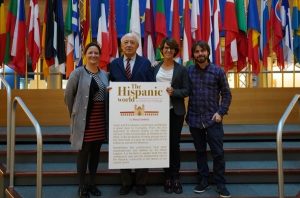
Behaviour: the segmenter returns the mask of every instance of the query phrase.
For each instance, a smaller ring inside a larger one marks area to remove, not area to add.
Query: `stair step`
[[[255,161],[251,162],[226,162],[226,171],[225,173],[228,183],[277,183],[277,163],[274,161],[268,162],[270,161],[261,162],[263,161]],[[48,185],[61,184],[76,184],[78,179],[76,168],[76,162],[72,163],[45,163],[43,166],[43,183]],[[31,163],[15,164],[15,185],[33,185],[36,180],[36,164]],[[118,184],[120,181],[119,169],[109,171],[107,163],[99,163],[97,182],[103,184]],[[183,183],[197,183],[197,173],[196,162],[182,162],[180,171],[181,177]],[[300,175],[300,162],[292,161],[284,161],[284,166],[285,182],[300,182],[299,173]],[[155,184],[163,182],[163,170],[160,168],[149,170],[149,184]],[[210,162],[209,165],[211,170],[212,165]]]
[[[252,142],[240,143],[237,142],[233,143],[224,143],[225,159],[227,161],[233,161],[270,160],[277,160],[277,155],[276,144],[268,142],[258,142],[254,143]],[[71,148],[70,144],[45,144],[43,148],[43,162],[72,162],[76,161],[77,157],[78,151]],[[36,161],[36,154],[35,145],[29,145],[25,144],[23,145],[16,145],[15,158],[15,163],[27,163]],[[284,160],[299,160],[299,156],[300,150],[299,142],[285,142],[283,150],[284,156]],[[196,157],[196,154],[193,143],[181,143],[181,150],[180,155],[181,157],[181,161],[195,161]],[[100,155],[100,159],[103,163],[108,161],[108,145],[104,144],[101,149]],[[5,146],[1,145],[0,148],[0,162],[5,162],[6,158],[5,157],[6,155]],[[209,148],[208,149],[208,159],[212,160]]]
[[[252,140],[257,139],[264,140],[268,139],[275,140],[276,138],[277,125],[224,125],[224,134],[225,132],[224,141],[235,140]],[[41,127],[42,132],[44,141],[62,141],[66,142],[69,141],[70,130],[68,126],[57,126],[55,127]],[[16,141],[35,141],[36,138],[33,127],[17,127],[16,132]],[[283,138],[287,140],[300,139],[300,125],[293,124],[289,124],[284,127],[283,132]],[[189,130],[188,126],[185,124],[182,130],[181,141],[188,141],[192,140]],[[5,142],[6,140],[6,128],[0,126],[0,141]]]
[[[272,198],[278,196],[278,188],[277,184],[228,184],[227,187],[231,193],[232,197],[239,198]],[[209,198],[214,198],[218,197],[218,193],[216,191],[216,187],[213,185],[206,191],[200,195],[193,192],[195,184],[183,184],[183,194],[167,194],[163,192],[162,185],[151,185],[147,186],[148,193],[142,197],[149,198],[170,198],[168,197],[181,198],[185,197],[188,198],[194,198],[198,197]],[[77,197],[77,193],[78,185],[62,185],[60,186],[43,186],[43,198],[56,198]],[[133,189],[130,194],[126,196],[121,196],[118,194],[120,186],[118,185],[100,185],[99,188],[102,192],[102,196],[108,198],[122,198],[126,197],[135,198],[140,197],[135,194]],[[22,197],[27,198],[35,196],[35,186],[17,186],[13,189]],[[285,198],[295,197],[300,188],[300,184],[285,184]]]

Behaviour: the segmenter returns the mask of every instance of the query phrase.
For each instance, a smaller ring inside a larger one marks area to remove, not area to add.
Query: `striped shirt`
[[[96,82],[99,88],[99,89],[95,94],[92,100],[90,102],[93,104],[90,104],[90,110],[86,125],[86,127],[84,135],[84,142],[89,142],[93,141],[104,140],[105,138],[106,123],[105,118],[106,120],[105,113],[105,105],[104,101],[105,97],[105,86],[102,82],[100,78],[99,73],[100,71],[96,73],[93,73],[87,70],[86,70],[92,77]]]

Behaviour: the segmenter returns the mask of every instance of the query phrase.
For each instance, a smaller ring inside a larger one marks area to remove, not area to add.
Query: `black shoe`
[[[165,182],[164,187],[164,192],[169,193],[167,194],[171,194],[173,191],[173,187],[172,180],[171,179],[167,179]]]
[[[201,193],[206,191],[209,187],[209,185],[207,184],[201,184],[197,185],[194,189],[194,192],[197,193]]]
[[[136,194],[142,196],[146,194],[147,192],[146,186],[144,185],[137,185],[136,188]]]
[[[217,190],[220,196],[220,197],[225,198],[230,198],[231,197],[230,193],[225,186],[221,186],[223,187],[217,187]]]
[[[126,195],[130,193],[132,186],[121,186],[120,191],[119,189],[119,194],[122,195]]]
[[[85,186],[81,187],[79,187],[78,192],[79,197],[82,198],[89,198],[90,196],[89,195],[88,188]]]
[[[183,191],[182,186],[179,180],[175,180],[173,186],[173,192],[177,194],[181,194]]]
[[[97,185],[89,185],[88,190],[91,195],[96,196],[101,196],[102,193],[101,192],[96,186]]]

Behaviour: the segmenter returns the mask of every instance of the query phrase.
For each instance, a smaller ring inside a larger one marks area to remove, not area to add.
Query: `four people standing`
[[[182,186],[180,182],[179,174],[180,164],[180,138],[184,120],[185,110],[184,98],[188,96],[189,92],[189,81],[187,72],[186,68],[174,61],[174,57],[175,58],[179,51],[179,46],[175,40],[170,38],[165,38],[162,42],[160,46],[160,50],[163,56],[163,60],[155,67],[155,74],[157,82],[169,82],[171,86],[166,89],[170,97],[170,152],[169,150],[170,156],[169,168],[164,169],[166,178],[164,185],[164,190],[166,193],[170,193],[174,192],[178,194],[182,193]]]
[[[192,46],[192,55],[195,63],[187,69],[173,60],[179,51],[179,47],[174,39],[167,38],[162,41],[160,49],[164,59],[153,69],[149,60],[136,54],[139,43],[137,37],[132,33],[127,33],[121,39],[121,45],[123,56],[114,60],[109,64],[110,80],[118,82],[155,82],[169,82],[171,86],[166,89],[170,97],[170,159],[169,168],[164,168],[165,176],[164,191],[168,193],[174,192],[178,194],[182,193],[179,171],[180,167],[180,139],[185,113],[184,97],[189,96],[188,111],[186,120],[193,138],[197,156],[197,165],[199,173],[199,184],[195,187],[194,192],[199,193],[203,192],[209,187],[208,183],[209,169],[207,163],[206,147],[208,142],[213,158],[214,179],[221,197],[230,197],[230,193],[225,186],[225,167],[223,143],[224,132],[222,122],[222,118],[228,111],[231,101],[231,94],[226,75],[222,68],[211,63],[209,59],[210,48],[206,42],[198,41]],[[73,147],[79,150],[77,165],[77,169],[79,176],[79,197],[84,198],[89,197],[89,193],[95,196],[101,196],[101,191],[96,188],[95,179],[98,164],[101,145],[106,138],[107,115],[106,104],[108,81],[108,75],[103,71],[98,69],[100,48],[97,44],[92,42],[86,46],[85,53],[87,64],[73,71],[68,82],[65,93],[65,99],[71,118],[71,143]],[[122,169],[120,195],[125,195],[130,192],[134,184],[136,185],[136,194],[143,195],[147,193],[146,185],[148,169],[135,169],[135,180],[132,179],[132,169]],[[90,178],[86,182],[86,171],[89,166]]]
[[[84,54],[87,62],[85,66],[75,69],[71,74],[66,87],[64,100],[68,108],[71,120],[71,134],[70,139],[72,147],[79,150],[77,161],[77,170],[79,177],[79,186],[78,193],[81,198],[89,198],[89,193],[95,196],[101,196],[101,191],[96,188],[95,181],[96,174],[99,161],[100,151],[102,143],[106,138],[107,117],[106,104],[107,94],[106,89],[108,85],[108,76],[106,72],[98,69],[100,53],[101,51],[97,43],[91,42],[85,48]],[[88,179],[86,174],[87,166],[90,174]]]

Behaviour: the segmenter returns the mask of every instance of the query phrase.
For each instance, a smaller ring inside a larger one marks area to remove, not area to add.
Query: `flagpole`
[[[15,71],[13,69],[14,73],[14,87],[16,90],[17,84],[17,75]]]
[[[273,88],[273,73],[274,75],[273,70],[273,56],[272,58],[271,61],[272,59],[271,70],[271,88]]]
[[[295,82],[295,74],[296,76],[295,72],[296,68],[295,60],[294,58],[293,69],[293,87],[294,89],[296,85]]]
[[[284,86],[284,76],[283,67],[281,71],[282,77],[282,89]]]
[[[28,89],[27,82],[28,84],[28,67],[27,69],[28,63],[28,58],[29,57],[25,56],[25,83],[24,81],[25,85],[24,83],[24,89]],[[27,54],[27,48],[25,48],[25,54]],[[27,42],[26,44],[25,42],[25,46],[27,46]],[[26,42],[26,38],[25,41]]]

